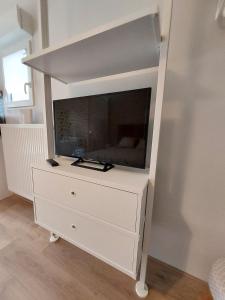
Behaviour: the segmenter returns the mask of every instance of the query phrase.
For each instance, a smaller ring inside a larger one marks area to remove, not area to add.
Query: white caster
[[[50,234],[50,240],[49,238],[50,243],[53,243],[59,240],[59,236],[52,232]]]
[[[143,285],[143,282],[139,281],[136,284],[135,289],[137,294],[140,298],[144,298],[147,297],[149,291],[148,286],[144,283]]]

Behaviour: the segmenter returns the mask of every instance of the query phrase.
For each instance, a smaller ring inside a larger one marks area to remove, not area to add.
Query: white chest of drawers
[[[60,166],[53,168],[49,166],[45,161],[42,165],[32,166],[34,199],[35,219],[36,223],[82,249],[99,258],[132,277],[136,279],[140,259],[142,243],[144,217],[148,179],[147,173],[122,170],[116,168],[104,173],[70,166],[71,161],[65,160],[59,160]]]

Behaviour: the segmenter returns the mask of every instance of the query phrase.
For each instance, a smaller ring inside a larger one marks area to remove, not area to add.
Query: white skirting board
[[[44,140],[45,129],[44,125],[35,124],[23,125],[12,125],[9,124],[1,126],[3,149],[5,164],[8,188],[11,192],[13,192],[30,200],[33,200],[32,186],[31,165],[33,163],[38,163],[44,159],[45,159],[46,151],[45,138]]]

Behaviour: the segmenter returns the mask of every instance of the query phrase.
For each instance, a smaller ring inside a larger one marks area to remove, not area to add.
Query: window
[[[27,56],[27,50],[23,49],[12,53],[2,58],[4,78],[5,87],[6,95],[6,99],[5,99],[7,107],[16,107],[29,106],[33,105],[31,86],[31,73],[29,68],[22,63],[22,59]]]

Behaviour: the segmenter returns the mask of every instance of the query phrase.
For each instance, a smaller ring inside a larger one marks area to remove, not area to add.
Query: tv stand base
[[[136,284],[135,289],[137,294],[140,298],[144,298],[147,297],[149,291],[148,286],[144,283],[143,283],[140,281],[139,280]]]
[[[79,158],[79,159],[71,164],[73,166],[75,166],[83,168],[90,169],[103,172],[109,171],[111,169],[115,167],[111,164],[107,163],[103,163],[94,161],[84,160],[83,158]]]
[[[54,243],[59,240],[59,236],[52,232],[50,232],[50,236],[49,241],[50,243]]]

